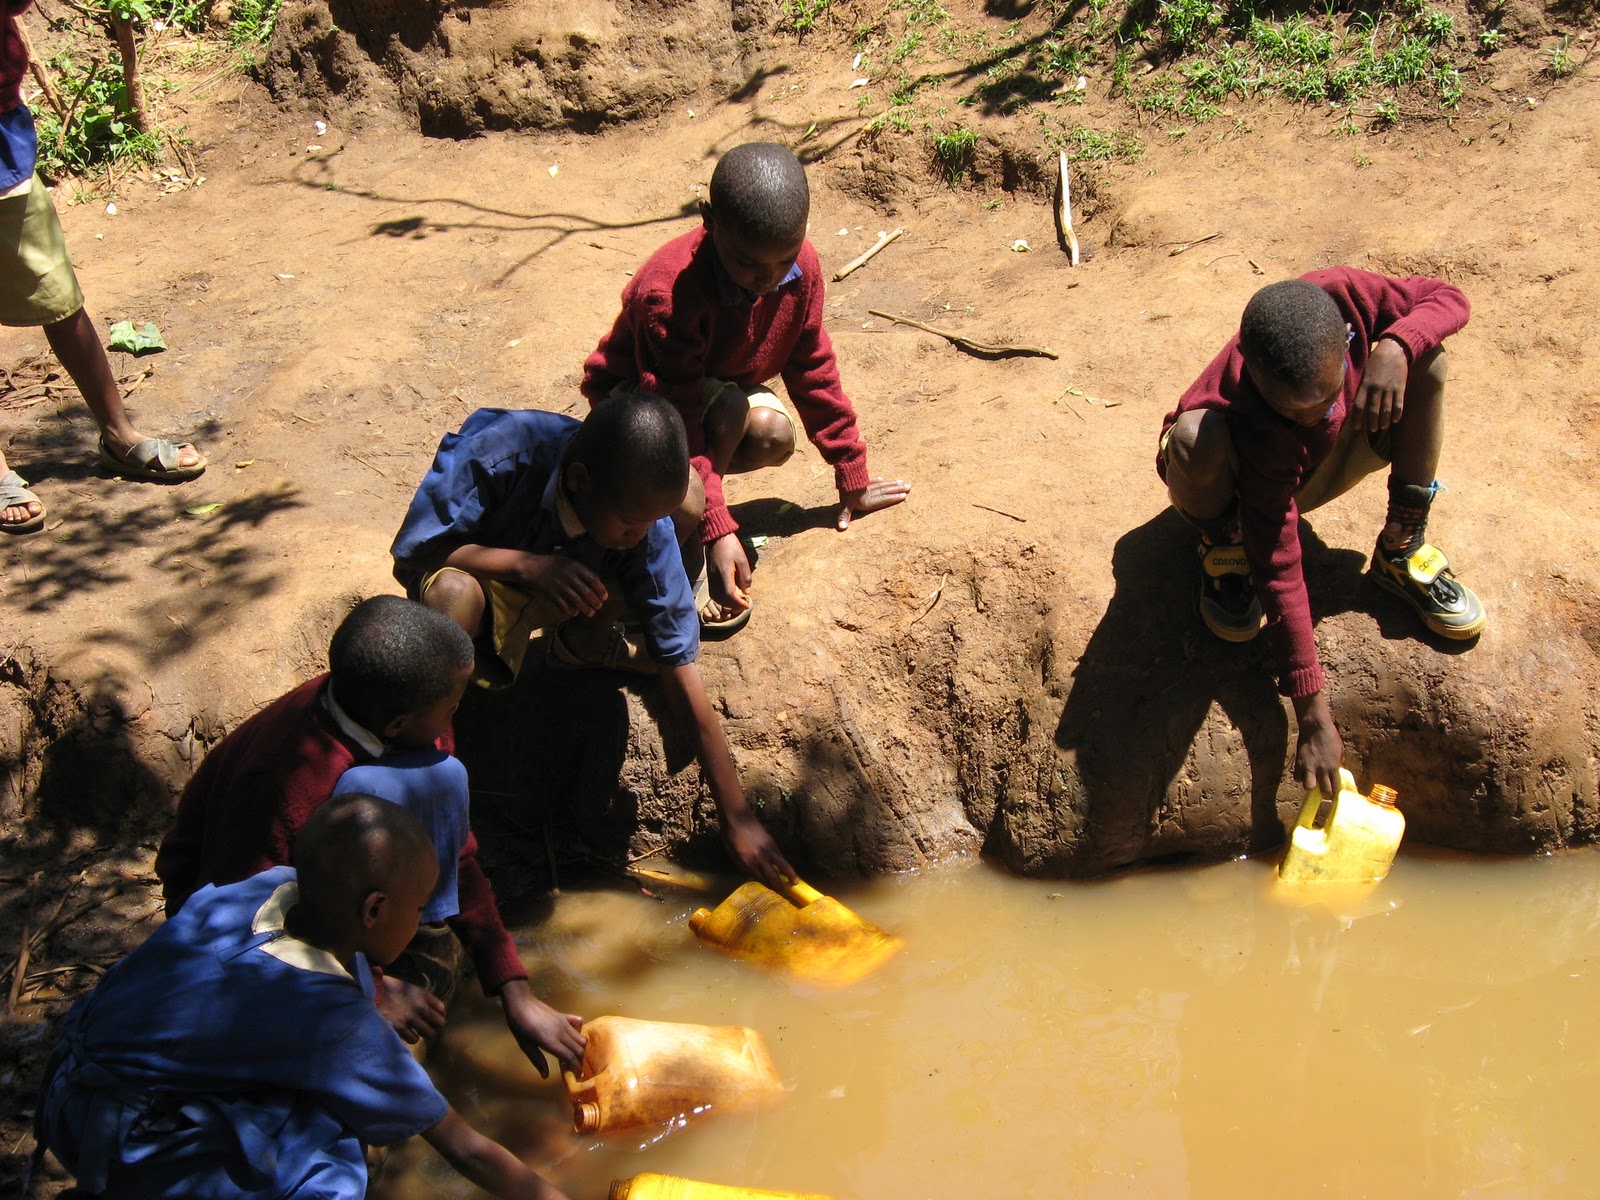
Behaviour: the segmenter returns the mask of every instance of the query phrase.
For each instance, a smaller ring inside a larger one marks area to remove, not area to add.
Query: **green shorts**
[[[485,596],[485,617],[488,628],[480,637],[509,669],[513,677],[519,673],[533,636],[542,630],[554,628],[569,618],[554,601],[542,596],[532,595],[508,583],[499,580],[479,581]],[[434,583],[447,573],[471,574],[446,565],[423,578],[415,597],[423,602]],[[614,578],[602,574],[601,581],[609,596],[621,596],[621,584]]]
[[[85,303],[68,254],[63,233],[54,205],[39,176],[34,174],[29,190],[0,199],[0,258],[5,259],[0,274],[0,326],[41,326],[54,324],[74,315]]]

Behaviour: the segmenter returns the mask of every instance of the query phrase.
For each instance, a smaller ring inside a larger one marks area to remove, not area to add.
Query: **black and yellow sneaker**
[[[1254,639],[1262,628],[1263,614],[1251,574],[1244,547],[1238,544],[1212,544],[1202,539],[1199,545],[1201,572],[1199,611],[1203,622],[1215,636],[1232,643],[1243,643]]]
[[[1486,626],[1486,614],[1480,601],[1472,590],[1455,578],[1443,553],[1425,541],[1414,549],[1385,550],[1381,538],[1373,554],[1368,574],[1377,585],[1405,600],[1419,615],[1430,630],[1441,636],[1456,640],[1469,640],[1478,636]]]

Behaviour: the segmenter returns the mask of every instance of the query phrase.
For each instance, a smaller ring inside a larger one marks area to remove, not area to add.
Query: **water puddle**
[[[1600,981],[1590,967],[1600,950],[1600,873],[1595,851],[1549,858],[1492,862],[1402,855],[1390,879],[1367,896],[1307,909],[1274,897],[1268,863],[1241,862],[1070,884],[1015,880],[982,866],[875,882],[838,893],[866,916],[907,938],[907,949],[878,974],[842,994],[801,990],[697,946],[685,920],[702,899],[667,891],[662,902],[629,891],[562,895],[552,918],[525,933],[530,962],[547,964],[535,987],[559,1006],[584,1014],[752,1026],[763,1033],[790,1091],[778,1109],[641,1134],[578,1138],[560,1084],[541,1082],[481,996],[459,1003],[431,1065],[446,1094],[473,1122],[523,1155],[577,1200],[604,1197],[607,1182],[643,1171],[846,1198],[1129,1197],[1576,1197],[1593,1195],[1600,1159],[1592,1118],[1600,1076]],[[393,1155],[375,1195],[391,1200],[474,1193],[417,1139]]]

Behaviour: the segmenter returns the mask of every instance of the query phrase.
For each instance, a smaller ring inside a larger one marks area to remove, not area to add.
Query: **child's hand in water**
[[[544,555],[528,554],[520,582],[527,587],[542,593],[553,601],[568,617],[593,616],[606,601],[608,594],[598,575],[584,564],[561,555]]]
[[[544,1078],[549,1076],[545,1053],[555,1056],[564,1067],[575,1070],[580,1066],[588,1038],[581,1032],[582,1018],[575,1014],[561,1014],[538,999],[525,979],[510,980],[501,988],[500,996],[508,1026],[520,1047]]]
[[[836,524],[838,531],[847,530],[855,513],[868,513],[891,507],[904,501],[909,495],[912,485],[902,480],[889,480],[873,477],[866,487],[840,492],[841,505]]]
[[[382,981],[381,995],[377,1005],[378,1009],[405,1042],[412,1043],[436,1035],[445,1023],[445,1009],[443,1003],[423,987],[386,975]]]
[[[745,820],[729,821],[723,835],[730,854],[745,872],[775,890],[781,890],[797,878],[797,874],[784,857],[774,840],[759,820],[752,816]]]

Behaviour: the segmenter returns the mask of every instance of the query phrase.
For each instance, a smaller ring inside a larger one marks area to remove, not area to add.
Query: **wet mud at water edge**
[[[842,993],[802,990],[698,946],[686,926],[697,897],[609,892],[561,895],[551,918],[523,933],[525,954],[547,999],[590,1018],[612,1014],[671,1021],[749,1025],[763,1032],[788,1091],[776,1109],[609,1137],[576,1136],[560,1082],[543,1083],[518,1053],[495,1009],[469,987],[429,1065],[454,1105],[580,1200],[604,1196],[608,1181],[650,1171],[728,1184],[860,1198],[1056,1197],[1229,1198],[1316,1194],[1341,1197],[1588,1197],[1600,1172],[1600,1144],[1589,1129],[1599,1074],[1600,863],[1594,850],[1525,860],[1483,860],[1403,853],[1389,879],[1364,895],[1312,907],[1284,901],[1269,862],[1251,860],[1063,885],[1019,880],[985,868],[895,877],[838,893],[865,916],[906,937],[907,948],[877,975]],[[419,1139],[392,1153],[373,1194],[385,1200],[473,1194]]]

